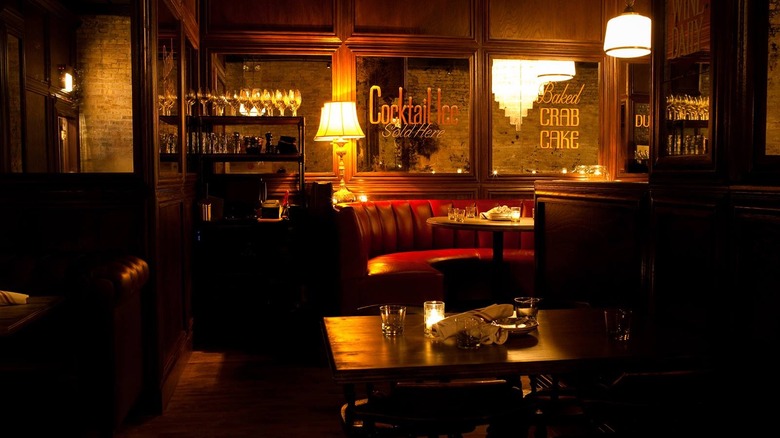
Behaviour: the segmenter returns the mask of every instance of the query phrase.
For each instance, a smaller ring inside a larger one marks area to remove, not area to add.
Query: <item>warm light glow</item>
[[[648,55],[651,51],[651,19],[641,15],[633,11],[633,7],[634,1],[628,0],[626,9],[623,14],[613,18],[608,22],[604,41],[604,49],[607,55],[622,58],[633,58]]]
[[[563,81],[572,79],[576,73],[575,65],[574,61],[546,60],[538,61],[536,68],[537,70],[537,77],[540,81],[551,82]]]
[[[72,73],[73,69],[69,66],[62,64],[64,65],[58,65],[60,86],[63,92],[72,92],[74,88],[74,78]]]
[[[69,73],[65,73],[64,76],[64,80],[63,91],[68,92],[72,92],[73,90],[73,76]]]
[[[314,139],[316,141],[328,141],[345,144],[349,139],[355,139],[364,138],[365,136],[359,124],[356,112],[356,106],[355,102],[326,102],[322,109],[319,127]]]
[[[527,116],[528,111],[537,99],[542,85],[547,82],[571,79],[575,74],[575,61],[502,59],[494,59],[492,66],[492,92],[496,101],[509,119],[510,124],[514,125],[516,130],[520,130],[523,117]]]
[[[445,303],[442,301],[425,301],[423,306],[424,308],[424,333],[426,337],[432,337],[432,326],[445,318]]]
[[[360,202],[367,202],[368,200],[368,199],[367,195],[363,194],[361,194],[358,198]]]
[[[351,202],[356,200],[356,196],[346,187],[344,178],[345,170],[343,158],[346,153],[345,145],[351,140],[365,137],[358,121],[355,102],[326,102],[322,108],[319,126],[314,138],[315,141],[329,141],[337,146],[336,151],[339,158],[339,175],[340,179],[339,188],[334,194],[334,202]]]

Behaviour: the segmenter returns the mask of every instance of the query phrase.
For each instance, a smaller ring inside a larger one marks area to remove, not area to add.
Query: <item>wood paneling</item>
[[[267,1],[245,0],[232,0],[230,1],[207,1],[206,18],[207,34],[226,32],[234,34],[238,32],[335,32],[335,1],[321,0],[317,1],[305,0],[273,0]]]
[[[373,0],[355,0],[354,28],[356,33],[366,34],[415,35],[442,36],[457,38],[467,38],[473,36],[473,6],[474,0],[430,0],[422,2],[393,2]]]
[[[489,15],[488,38],[492,40],[512,40],[516,41],[529,40],[583,42],[603,42],[602,32],[605,27],[603,23],[604,11],[604,2],[555,0],[488,0]]]
[[[647,228],[643,216],[646,212],[646,184],[638,183],[536,182],[535,234],[537,267],[537,293],[545,299],[548,306],[585,302],[598,306],[613,305],[625,305],[644,310],[648,307],[646,271],[645,262]]]

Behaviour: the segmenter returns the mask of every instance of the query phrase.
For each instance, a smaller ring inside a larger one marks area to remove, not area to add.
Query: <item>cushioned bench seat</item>
[[[533,200],[484,200],[472,201],[416,200],[392,200],[337,205],[337,221],[340,245],[340,306],[342,314],[352,314],[362,307],[388,302],[421,303],[426,300],[451,298],[456,288],[476,288],[493,267],[492,236],[491,232],[480,232],[435,228],[425,223],[428,217],[445,215],[450,205],[462,206],[475,203],[480,211],[486,211],[497,205],[524,205],[525,215],[531,216]],[[507,271],[500,274],[507,276],[515,286],[507,293],[511,296],[533,292],[534,262],[533,231],[504,233],[504,264]],[[463,286],[471,280],[473,284]]]

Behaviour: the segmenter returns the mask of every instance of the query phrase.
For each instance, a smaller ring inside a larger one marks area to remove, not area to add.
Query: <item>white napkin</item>
[[[455,335],[457,331],[455,323],[455,318],[467,315],[477,316],[486,322],[481,328],[483,336],[482,344],[502,344],[508,339],[508,332],[499,329],[501,328],[490,323],[495,320],[512,316],[514,312],[514,307],[510,304],[493,304],[483,308],[472,310],[448,317],[432,325],[431,331],[435,339],[443,340]]]
[[[28,299],[29,295],[21,293],[5,291],[0,290],[0,306],[7,305],[11,305],[26,304]]]
[[[511,212],[511,208],[506,205],[501,206],[497,206],[485,212],[481,213],[481,216],[486,219],[490,218],[491,215],[495,215],[497,216],[504,215],[508,216]]]

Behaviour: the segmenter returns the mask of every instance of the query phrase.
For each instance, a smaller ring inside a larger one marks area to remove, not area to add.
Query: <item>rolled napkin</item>
[[[501,328],[490,323],[495,320],[512,316],[514,312],[514,307],[510,304],[493,304],[486,307],[465,312],[445,318],[438,322],[432,325],[431,330],[432,334],[435,339],[443,340],[455,335],[457,331],[455,322],[456,318],[466,316],[476,316],[485,321],[485,326],[482,332],[485,339],[482,343],[487,344],[495,343],[500,344],[505,342],[509,334],[499,329]]]
[[[497,206],[485,212],[482,212],[481,215],[484,219],[490,219],[493,215],[498,216],[509,216],[511,212],[511,208],[506,205],[501,206]]]
[[[28,299],[29,295],[21,293],[0,290],[0,306],[5,305],[13,305],[26,304]]]

